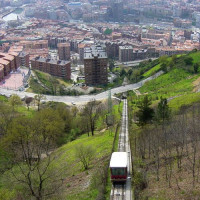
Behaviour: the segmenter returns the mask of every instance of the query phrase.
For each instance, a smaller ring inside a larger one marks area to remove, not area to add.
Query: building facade
[[[67,60],[65,61],[70,60],[70,43],[58,43],[57,47],[58,45],[58,51],[59,59],[62,60]]]
[[[16,71],[19,66],[20,66],[19,62],[18,57],[19,54],[15,52],[11,53],[0,53],[0,63],[1,73],[0,71],[1,75],[0,75],[2,79],[3,76],[7,76],[11,71]],[[4,73],[4,75],[2,75],[2,70]],[[3,71],[2,69],[3,67]]]
[[[20,52],[19,56],[19,60],[20,66],[29,68],[29,54],[24,52]]]
[[[131,46],[120,46],[119,49],[119,61],[122,62],[126,62],[133,61],[133,47]]]
[[[69,80],[71,79],[71,63],[68,61],[60,60],[56,60],[43,58],[38,56],[38,57],[31,59],[31,65],[32,69],[39,70],[48,73],[53,76],[60,77],[64,79]]]
[[[88,85],[104,85],[108,83],[108,74],[107,70],[108,60],[107,54],[104,49],[100,46],[92,46],[89,48],[85,48],[84,53],[84,63],[85,79],[85,83]]]

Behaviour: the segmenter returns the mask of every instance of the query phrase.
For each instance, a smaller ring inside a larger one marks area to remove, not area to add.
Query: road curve
[[[92,100],[102,100],[107,98],[108,96],[108,91],[107,91],[94,95],[90,95],[72,96],[60,96],[44,95],[45,97],[45,101],[63,102],[64,103],[68,104],[72,102],[79,104],[86,103]],[[110,91],[112,91],[112,95],[121,93],[140,88],[144,83],[150,80],[154,79],[159,76],[164,72],[160,71],[154,75],[144,80],[134,84],[131,84],[114,88]],[[16,94],[22,98],[26,96],[33,97],[36,95],[33,93],[26,92],[22,91],[17,91],[8,89],[0,88],[0,94],[8,96],[14,94]]]

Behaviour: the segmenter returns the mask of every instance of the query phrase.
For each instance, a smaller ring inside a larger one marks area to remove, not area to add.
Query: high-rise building
[[[125,62],[132,61],[133,59],[133,47],[131,46],[120,46],[119,49],[119,61],[121,62]]]
[[[70,43],[58,43],[58,51],[59,59],[62,60],[70,60]]]
[[[89,48],[85,48],[84,53],[84,61],[85,79],[85,83],[88,85],[104,85],[108,83],[108,74],[107,70],[108,60],[107,54],[103,48],[101,47],[103,46],[92,46]]]

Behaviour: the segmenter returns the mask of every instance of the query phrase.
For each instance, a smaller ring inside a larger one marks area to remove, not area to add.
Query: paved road
[[[88,102],[95,99],[96,100],[102,100],[107,98],[108,96],[108,91],[107,91],[94,95],[90,95],[72,96],[57,96],[45,95],[46,99],[45,101],[52,101],[59,102],[63,102],[67,104],[73,102],[77,104],[87,103]],[[121,86],[116,88],[111,89],[112,95],[122,93],[127,91],[134,90],[140,88],[143,84],[149,80],[153,79],[157,77],[163,73],[162,70],[154,75],[144,80],[134,84],[130,84],[125,86]],[[33,97],[35,96],[35,94],[22,91],[18,91],[0,88],[0,94],[4,95],[9,96],[13,94],[16,94],[22,98],[26,96]]]
[[[115,66],[124,65],[126,67],[138,66],[140,63],[140,62],[147,61],[150,59],[153,60],[159,59],[157,58],[148,58],[148,59],[138,60],[126,62],[117,62],[116,61]]]

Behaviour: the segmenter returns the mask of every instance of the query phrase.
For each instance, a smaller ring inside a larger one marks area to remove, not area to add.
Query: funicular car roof
[[[127,166],[127,160],[128,162],[127,157],[127,152],[113,152],[111,157],[110,164],[110,168],[126,168]]]

